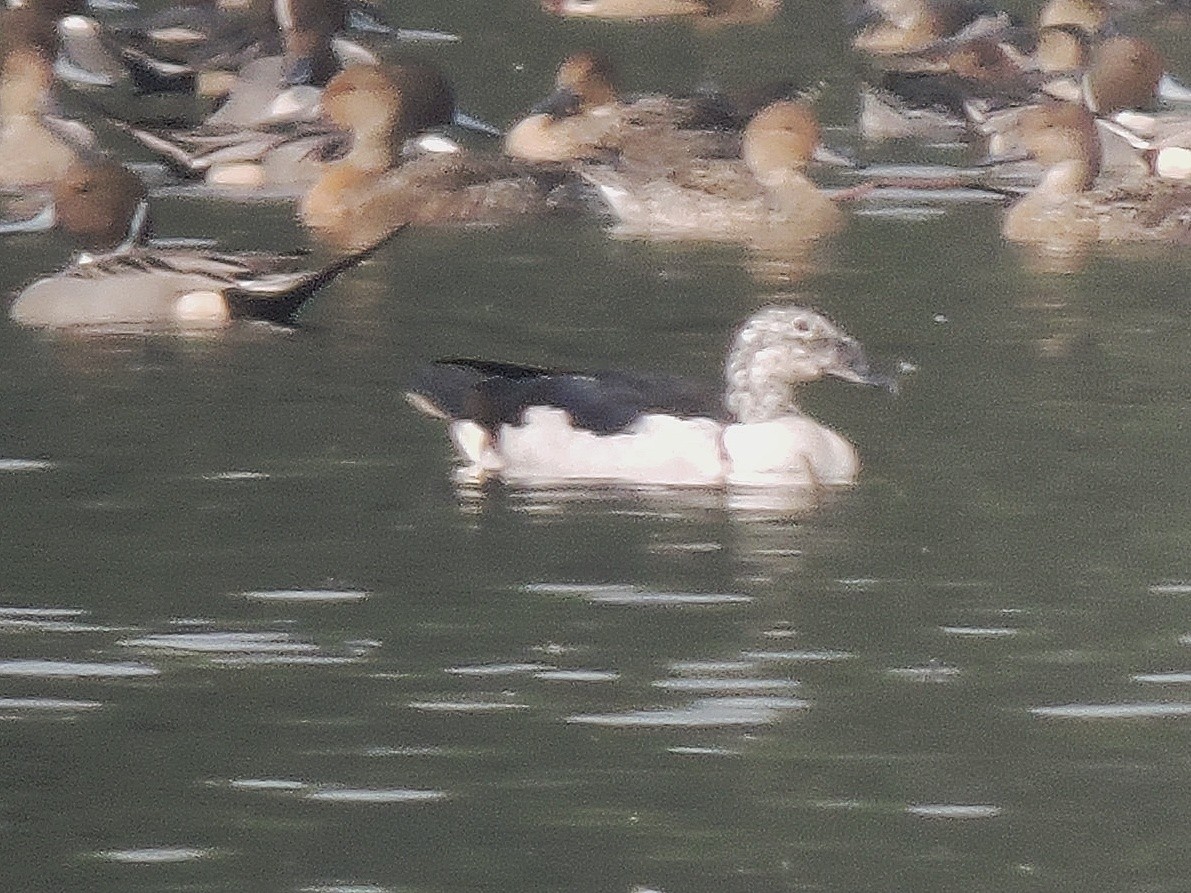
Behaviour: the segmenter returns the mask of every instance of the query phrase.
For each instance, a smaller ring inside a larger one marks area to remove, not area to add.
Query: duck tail
[[[399,227],[361,249],[338,257],[322,268],[277,281],[268,278],[229,289],[225,294],[232,318],[262,321],[284,325],[291,324],[306,301],[342,273],[360,264],[398,234],[405,227]]]

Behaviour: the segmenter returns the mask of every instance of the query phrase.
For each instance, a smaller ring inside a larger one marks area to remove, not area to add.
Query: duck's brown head
[[[455,106],[453,90],[444,75],[436,67],[420,62],[407,62],[390,66],[351,65],[331,79],[324,91],[321,102],[324,113],[335,125],[358,134],[383,129],[402,140],[429,128],[451,123]]]
[[[54,184],[53,195],[58,225],[73,236],[83,247],[93,250],[112,249],[128,239],[130,227],[147,195],[147,191],[137,176],[117,162],[104,159],[79,161],[71,165],[63,176]]]
[[[807,102],[782,100],[769,105],[756,114],[745,128],[742,145],[743,158],[757,179],[763,183],[770,183],[790,171],[801,171],[809,164],[821,139],[821,131],[816,114]]]
[[[1093,47],[1084,81],[1085,100],[1090,110],[1099,115],[1108,115],[1124,109],[1142,109],[1151,107],[1156,101],[1159,83],[1165,67],[1161,56],[1149,41],[1136,37],[1116,36],[1105,39]]]
[[[1080,191],[1090,188],[1099,171],[1100,157],[1100,144],[1093,115],[1086,109],[1075,103],[1053,102],[1029,108],[1023,112],[1017,125],[1017,142],[1028,155],[1035,159],[1047,170],[1063,165],[1072,171],[1071,186]]]
[[[611,61],[602,53],[592,50],[582,50],[569,54],[560,65],[556,73],[554,94],[547,100],[551,108],[542,108],[559,118],[568,111],[577,112],[603,105],[614,103],[617,97],[616,76]]]

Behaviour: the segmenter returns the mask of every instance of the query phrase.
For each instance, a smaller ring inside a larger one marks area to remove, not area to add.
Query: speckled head
[[[853,382],[894,388],[893,380],[872,371],[860,345],[832,322],[817,312],[800,306],[784,305],[763,308],[748,319],[738,331],[727,360],[725,406],[736,420],[743,423],[760,422],[798,411],[793,401],[793,388],[798,384],[832,376]]]

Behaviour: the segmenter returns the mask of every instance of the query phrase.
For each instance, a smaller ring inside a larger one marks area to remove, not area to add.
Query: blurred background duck
[[[551,14],[567,17],[636,21],[678,19],[705,26],[764,23],[773,19],[781,9],[781,0],[542,0],[542,8]]]
[[[745,128],[740,159],[696,161],[662,175],[614,166],[589,166],[582,171],[585,179],[595,186],[617,222],[617,233],[660,238],[751,242],[777,238],[805,241],[824,237],[841,228],[844,216],[835,202],[807,177],[806,169],[820,143],[821,131],[814,111],[806,102],[778,101],[759,111]]]
[[[545,214],[552,209],[543,180],[532,176],[526,167],[497,156],[485,156],[433,135],[435,130],[453,122],[455,111],[454,94],[448,81],[435,67],[420,62],[388,66],[351,66],[335,77],[326,89],[321,105],[330,120],[349,134],[349,149],[343,157],[325,165],[321,176],[300,201],[299,213],[303,223],[336,246],[347,247],[370,243],[389,231],[407,224],[426,225],[459,224],[492,225],[527,216]]]
[[[977,37],[1003,33],[1012,23],[1010,18],[990,5],[979,0],[866,0],[859,8],[856,18],[859,28],[852,41],[853,49],[874,57],[895,57],[919,54]]]
[[[8,234],[60,227],[86,248],[67,269],[32,283],[15,298],[9,314],[17,324],[41,328],[111,331],[218,328],[237,318],[288,324],[309,297],[343,271],[357,264],[367,251],[344,256],[313,270],[305,256],[246,252],[221,252],[189,243],[178,244],[150,241],[145,187],[133,173],[114,161],[92,158],[75,162],[54,185],[52,205],[37,219],[3,227]]]
[[[571,53],[558,67],[553,92],[533,109],[531,114],[514,124],[505,136],[504,151],[510,157],[534,163],[566,163],[607,160],[614,156],[631,162],[663,166],[694,157],[722,157],[735,155],[739,148],[736,118],[719,97],[683,99],[660,95],[621,96],[613,65],[607,56],[589,49]]]
[[[715,487],[739,485],[818,487],[853,483],[860,468],[855,447],[842,436],[801,412],[793,398],[796,386],[831,375],[846,381],[894,388],[892,380],[871,370],[860,345],[823,315],[799,306],[770,306],[756,312],[737,332],[725,365],[726,388],[720,389],[674,376],[617,372],[575,372],[478,360],[454,359],[435,362],[418,373],[405,396],[415,408],[448,422],[450,437],[464,465],[460,476],[473,480],[495,477],[514,482],[607,481],[657,485]]]
[[[1058,246],[1105,242],[1161,241],[1191,243],[1191,188],[1184,184],[1167,184],[1152,178],[1133,183],[1111,182],[1093,190],[1100,168],[1100,144],[1094,117],[1082,106],[1055,102],[1027,109],[1018,119],[1013,137],[1022,152],[1037,160],[1044,170],[1039,184],[1005,213],[1002,231],[1007,240],[1047,246]]]
[[[46,188],[58,180],[75,160],[80,151],[94,144],[94,135],[82,124],[54,115],[52,92],[54,77],[51,59],[33,46],[12,46],[0,61],[0,190],[24,190]]]

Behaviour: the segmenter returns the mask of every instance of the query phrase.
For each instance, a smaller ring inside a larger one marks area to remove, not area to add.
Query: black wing
[[[684,417],[704,416],[722,420],[727,419],[718,390],[678,376],[613,372],[581,373],[499,362],[467,359],[441,360],[419,370],[408,391],[429,403],[441,414],[452,419],[468,418],[495,432],[503,424],[520,425],[525,411],[532,406],[547,406],[565,410],[576,426],[601,434],[621,432],[643,413],[664,413]]]

